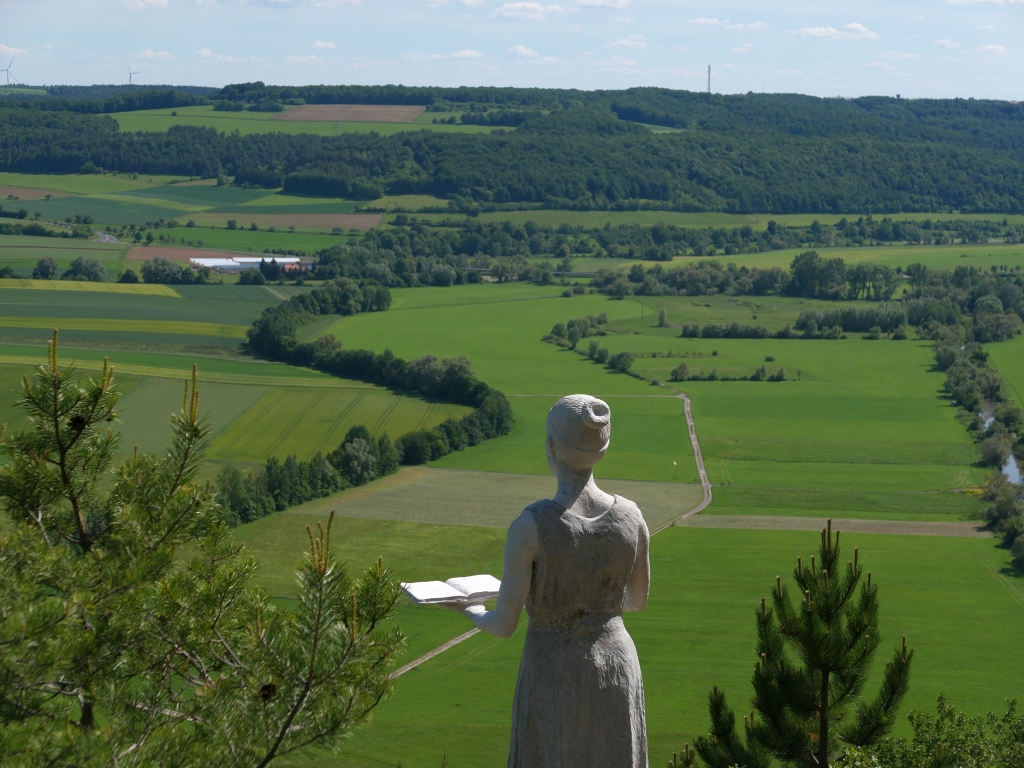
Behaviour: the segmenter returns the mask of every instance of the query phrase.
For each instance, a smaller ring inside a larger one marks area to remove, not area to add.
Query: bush
[[[208,269],[201,269],[196,273],[189,267],[162,257],[158,257],[144,262],[141,269],[143,279],[146,283],[157,284],[190,284],[197,283],[202,284],[207,282]]]
[[[125,284],[135,284],[139,283],[139,277],[131,268],[127,268],[118,278],[118,282]]]
[[[769,376],[767,380],[771,382],[780,382],[786,380],[786,369],[782,366],[776,373]]]
[[[673,370],[670,377],[670,381],[685,381],[689,379],[690,375],[690,370],[688,364],[685,362],[680,362]]]
[[[983,463],[993,466],[1001,467],[1005,464],[1011,453],[1013,446],[1013,439],[1007,434],[1004,433],[984,439],[980,445]]]
[[[622,351],[609,357],[607,364],[609,368],[622,373],[627,373],[631,368],[634,361],[634,355],[627,351]]]
[[[82,256],[78,256],[71,262],[70,267],[61,277],[62,280],[66,280],[88,282],[103,282],[106,278],[106,270],[99,260],[95,259],[88,259]]]
[[[59,274],[60,268],[58,263],[54,257],[45,257],[38,260],[32,274],[33,279],[46,280],[51,280],[56,279]]]
[[[402,464],[409,465],[424,465],[427,461],[439,459],[449,452],[447,442],[442,434],[436,430],[422,430],[404,435],[395,443]]]
[[[249,267],[241,270],[239,274],[238,285],[265,285],[267,281],[261,270],[253,267]]]

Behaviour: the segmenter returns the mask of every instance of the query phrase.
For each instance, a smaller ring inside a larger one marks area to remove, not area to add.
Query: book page
[[[467,598],[464,593],[443,582],[437,581],[427,581],[429,582],[401,583],[402,588],[411,599],[420,604],[457,602],[465,602]]]
[[[477,600],[482,599],[489,599],[497,596],[500,586],[500,581],[491,575],[484,574],[450,579],[445,583],[464,594],[469,599]]]

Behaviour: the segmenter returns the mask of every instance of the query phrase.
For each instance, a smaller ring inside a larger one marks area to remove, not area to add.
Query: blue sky
[[[134,82],[215,85],[253,80],[277,84],[325,83],[548,86],[593,89],[647,85],[704,90],[709,63],[715,92],[767,91],[852,96],[867,94],[1024,99],[1024,0],[867,0],[863,2],[638,0],[551,0],[504,2],[497,0],[0,0],[0,58],[15,60],[12,70],[18,81],[34,84],[126,82],[128,66],[140,72]]]

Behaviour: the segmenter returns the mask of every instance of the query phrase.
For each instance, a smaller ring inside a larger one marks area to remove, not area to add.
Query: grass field
[[[655,524],[691,507],[701,495],[683,415],[675,390],[610,371],[572,352],[539,341],[555,322],[606,311],[610,319],[602,346],[636,353],[635,370],[666,382],[676,364],[746,375],[759,365],[788,370],[787,382],[688,382],[677,386],[688,393],[716,499],[706,514],[856,518],[919,521],[967,520],[978,510],[976,495],[956,492],[981,480],[974,445],[941,394],[942,375],[932,369],[930,344],[916,341],[838,341],[683,339],[678,336],[681,322],[759,322],[777,329],[819,303],[799,299],[738,297],[655,297],[617,301],[595,294],[562,298],[562,287],[512,283],[394,290],[392,310],[321,323],[349,349],[391,349],[402,358],[468,356],[479,378],[509,395],[518,421],[511,434],[376,483],[307,504],[237,529],[261,564],[258,580],[279,601],[295,599],[295,563],[307,546],[305,527],[337,508],[335,547],[355,570],[382,555],[402,580],[444,578],[461,573],[500,573],[504,525],[528,501],[551,493],[543,452],[543,416],[559,395],[586,391],[609,400],[614,415],[611,451],[595,470],[604,488],[637,499]],[[215,351],[193,327],[242,329],[263,309],[302,289],[290,287],[178,286],[167,296],[0,287],[0,338],[37,332],[42,339],[52,322],[78,335],[62,356],[94,372],[108,355],[123,386],[123,450],[165,448],[168,415],[179,406],[181,380],[198,360],[202,410],[209,413],[213,440],[205,477],[227,462],[250,466],[272,455],[309,455],[334,448],[353,423],[395,436],[467,411],[308,371],[239,357],[227,346]],[[749,695],[754,608],[777,574],[787,574],[797,556],[813,554],[815,533],[669,527],[652,541],[652,596],[647,611],[627,618],[645,673],[652,766],[707,727],[706,696],[712,685],[722,685],[741,711]],[[856,545],[881,586],[886,650],[905,632],[918,653],[911,694],[904,708],[932,708],[940,690],[971,714],[999,708],[1024,677],[1018,650],[1024,638],[1024,578],[1009,569],[1007,553],[992,539],[846,535],[845,547]],[[510,705],[522,639],[522,627],[509,642],[478,635],[400,679],[396,696],[335,755],[316,753],[292,760],[292,765],[434,767],[447,755],[451,765],[498,766],[506,761]],[[410,634],[407,661],[468,629],[463,618],[441,609],[401,607],[398,619]],[[0,418],[21,429],[26,422],[12,410],[19,379],[44,357],[43,346],[0,342]],[[1010,386],[1024,389],[1019,343],[987,347]],[[911,249],[857,249],[895,259]],[[665,306],[672,328],[655,328],[657,308]],[[209,343],[237,344],[238,336],[208,336]],[[992,259],[1011,252],[1004,246],[986,246]],[[184,230],[191,237],[215,230]]]
[[[722,687],[740,712],[751,694],[749,678],[755,660],[750,650],[755,636],[754,611],[760,597],[770,589],[776,574],[787,575],[797,557],[813,554],[817,536],[810,533],[669,529],[652,541],[652,595],[646,611],[626,617],[644,670],[651,765],[666,763],[674,750],[708,728],[706,696],[714,684]],[[990,541],[856,535],[847,538],[846,547],[857,545],[881,588],[883,645],[876,659],[872,688],[889,652],[904,632],[916,654],[912,687],[901,714],[913,708],[932,710],[940,692],[968,712],[1001,711],[1006,697],[1017,696],[1024,665],[1013,651],[1024,638],[1024,606],[1020,580],[999,573],[1004,556]],[[401,678],[395,698],[382,707],[373,726],[358,733],[333,762],[326,754],[315,757],[317,765],[368,766],[395,764],[416,768],[437,765],[444,754],[452,765],[495,766],[505,765],[511,703],[524,629],[522,625],[510,641],[479,635]],[[949,625],[974,626],[951,642]],[[899,732],[905,735],[909,729],[901,716]]]
[[[284,456],[294,454],[304,461],[319,451],[325,454],[338,447],[350,427],[361,424],[367,426],[373,434],[387,433],[394,438],[411,431],[432,427],[449,418],[459,418],[472,410],[464,407],[400,396],[378,387],[360,385],[350,389],[334,388],[325,389],[273,388],[236,419],[213,441],[211,458],[259,462],[270,456]]]
[[[0,184],[66,192],[79,195],[110,194],[139,189],[186,180],[181,176],[139,175],[139,179],[132,179],[128,175],[90,174],[29,174],[0,172]]]
[[[1024,245],[992,243],[983,245],[852,247],[848,248],[819,248],[814,250],[830,258],[838,257],[849,263],[869,262],[883,264],[893,267],[904,267],[915,262],[923,263],[930,268],[951,270],[963,265],[984,269],[994,266],[1011,266],[1024,265]],[[671,263],[648,261],[639,262],[649,268],[660,264],[663,269],[708,260],[754,268],[789,267],[795,256],[807,249],[801,248],[754,254],[716,255],[711,257],[676,256]],[[581,257],[573,260],[573,272],[578,273],[593,273],[600,269],[627,269],[638,261],[628,259]],[[547,262],[554,265],[556,261],[552,256],[528,258],[533,263]],[[585,281],[587,277],[578,277]]]
[[[670,528],[652,540],[652,593],[646,611],[626,617],[644,669],[651,764],[656,765],[707,728],[707,693],[714,684],[723,687],[740,712],[750,694],[751,645],[755,636],[754,608],[780,573],[785,579],[798,557],[813,555],[818,536],[814,533]],[[904,716],[911,708],[932,710],[939,691],[970,714],[1002,709],[1004,698],[1018,696],[1024,664],[1014,651],[1024,639],[1024,579],[1006,571],[1006,553],[991,539],[949,538],[848,534],[842,538],[846,551],[855,546],[881,588],[883,642],[870,691],[890,649],[905,632],[916,653],[911,692],[901,711],[898,733],[908,733]],[[524,624],[508,642],[480,634],[400,678],[395,697],[380,708],[371,726],[356,733],[337,756],[319,752],[292,761],[296,765],[361,767],[401,764],[410,768],[434,768],[445,754],[451,765],[500,766],[506,761],[510,709],[523,636]],[[357,570],[381,554],[403,581],[446,577],[457,558],[459,572],[499,573],[504,535],[501,528],[439,525],[344,515],[347,505],[391,509],[397,494],[422,490],[422,482],[394,479],[392,485],[345,492],[357,498],[347,502],[336,496],[341,517],[335,524],[337,550]],[[259,580],[274,596],[287,599],[295,596],[294,563],[305,544],[304,525],[323,520],[324,506],[307,505],[237,530],[262,565]],[[408,660],[469,627],[444,609],[404,607],[397,618],[410,634]],[[970,632],[949,632],[949,626],[973,626]]]
[[[487,126],[434,124],[431,119],[449,116],[426,112],[409,122],[385,122],[302,120],[274,119],[278,113],[234,112],[216,112],[212,105],[169,109],[144,110],[114,115],[122,132],[164,132],[174,125],[187,125],[211,127],[226,133],[238,130],[242,135],[277,132],[292,134],[306,133],[329,136],[345,133],[364,133],[375,132],[382,135],[390,135],[404,131],[427,130],[449,133],[488,133],[495,129]]]
[[[298,231],[309,233],[330,234],[334,228],[340,228],[346,231],[354,229],[362,231],[373,229],[379,224],[381,215],[369,213],[340,213],[299,211],[284,213],[265,213],[259,209],[244,208],[228,212],[203,212],[190,215],[186,217],[195,221],[198,227],[215,226],[219,228],[226,227],[230,219],[241,220],[241,226],[245,227],[254,222],[262,230],[271,227],[284,230],[292,226]]]
[[[997,369],[1010,391],[1010,395],[1019,405],[1024,403],[1024,335],[1007,342],[995,344],[990,344],[985,347],[990,356],[990,361]]]
[[[786,367],[790,380],[779,384],[763,382],[688,382],[681,386],[692,397],[694,415],[711,481],[730,490],[710,512],[785,514],[790,494],[830,491],[852,509],[866,493],[917,492],[905,509],[866,503],[865,516],[923,519],[963,518],[976,511],[975,501],[961,493],[940,498],[937,492],[973,485],[983,479],[973,444],[940,394],[942,375],[932,370],[930,345],[922,342],[867,342],[855,337],[844,341],[680,339],[678,328],[682,322],[763,322],[773,328],[794,322],[800,310],[817,305],[796,299],[750,300],[738,297],[662,298],[618,302],[596,295],[551,299],[557,290],[487,284],[459,290],[464,303],[452,303],[443,289],[396,290],[393,309],[381,317],[357,316],[340,320],[328,330],[350,346],[392,349],[401,356],[418,347],[442,357],[461,353],[469,357],[482,378],[511,395],[519,420],[510,436],[441,459],[439,467],[530,473],[546,473],[541,450],[543,416],[553,400],[571,391],[584,391],[607,398],[623,427],[614,431],[614,448],[597,471],[607,477],[694,482],[694,472],[679,403],[669,391],[608,370],[574,353],[538,341],[554,324],[578,315],[609,313],[609,335],[597,340],[610,350],[637,353],[636,370],[665,382],[684,354],[694,372],[718,367],[720,374],[747,375],[774,355],[770,368]],[[664,306],[675,329],[654,329],[658,306]],[[770,503],[763,506],[754,499],[765,489],[773,489]],[[809,509],[803,496],[798,509]],[[448,329],[440,338],[434,328]]]
[[[659,223],[673,224],[677,226],[698,228],[713,227],[739,227],[748,225],[755,229],[765,230],[770,220],[796,227],[806,227],[816,220],[825,225],[835,224],[841,219],[856,220],[859,214],[735,214],[712,212],[695,213],[651,210],[629,211],[594,211],[529,210],[480,213],[476,218],[483,221],[512,221],[521,225],[530,220],[539,225],[556,227],[563,224],[597,229],[606,225],[636,224],[650,226]],[[1024,214],[965,214],[899,213],[885,215],[897,221],[948,220],[952,219],[1002,221],[1006,219],[1009,223],[1018,224],[1024,223]],[[439,214],[423,213],[416,217],[427,220],[442,220],[451,218],[453,214]],[[881,219],[884,214],[878,214],[874,218]]]

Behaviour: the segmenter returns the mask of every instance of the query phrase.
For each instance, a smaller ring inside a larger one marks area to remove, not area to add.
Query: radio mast
[[[711,65],[708,65],[708,86],[707,86],[709,96],[711,93]]]

